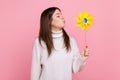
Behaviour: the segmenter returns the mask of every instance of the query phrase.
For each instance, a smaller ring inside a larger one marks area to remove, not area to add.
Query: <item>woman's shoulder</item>
[[[71,42],[76,42],[75,37],[70,35],[69,36]]]
[[[41,44],[40,45],[39,37],[35,37],[34,41],[34,45],[35,44],[41,47],[41,45],[44,46],[44,44],[45,44],[43,40],[41,40]]]
[[[38,45],[39,43],[39,39],[40,38],[36,37],[34,39],[34,44]]]
[[[75,37],[73,36],[69,36],[70,40],[70,42],[71,46],[75,46],[73,47],[77,46],[77,41]]]
[[[34,43],[38,43],[39,41],[38,37],[35,37],[34,39]]]

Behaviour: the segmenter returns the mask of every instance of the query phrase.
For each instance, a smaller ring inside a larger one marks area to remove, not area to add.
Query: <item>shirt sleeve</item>
[[[40,64],[41,66],[40,57],[40,49],[38,39],[36,38],[34,42],[32,54],[32,58],[31,71],[31,75],[30,80],[39,80],[41,71],[41,67]]]
[[[72,50],[73,54],[73,58],[72,71],[74,73],[76,73],[82,70],[83,67],[85,66],[86,62],[82,57],[79,50],[76,40],[73,38],[73,42],[72,40],[73,46],[72,44],[73,48],[73,52]]]

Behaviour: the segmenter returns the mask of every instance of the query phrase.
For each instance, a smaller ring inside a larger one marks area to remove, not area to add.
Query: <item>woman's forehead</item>
[[[57,8],[54,13],[56,15],[62,14],[61,13]]]

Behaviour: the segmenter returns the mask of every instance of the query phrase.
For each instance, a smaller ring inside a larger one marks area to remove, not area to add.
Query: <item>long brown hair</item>
[[[42,12],[40,20],[40,26],[39,37],[39,41],[41,45],[41,40],[42,40],[45,42],[47,49],[49,57],[51,53],[54,48],[52,36],[52,28],[51,24],[52,20],[52,16],[56,9],[59,9],[57,10],[62,11],[57,7],[52,7],[48,8]],[[67,50],[68,51],[71,49],[69,36],[68,35],[64,29],[62,27],[63,33],[64,43]]]

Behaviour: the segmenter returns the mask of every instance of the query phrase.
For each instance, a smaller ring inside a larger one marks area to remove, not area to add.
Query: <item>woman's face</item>
[[[65,25],[65,21],[63,17],[61,12],[57,9],[56,9],[52,16],[52,20],[51,24],[52,26],[52,30],[57,31],[61,30]]]

